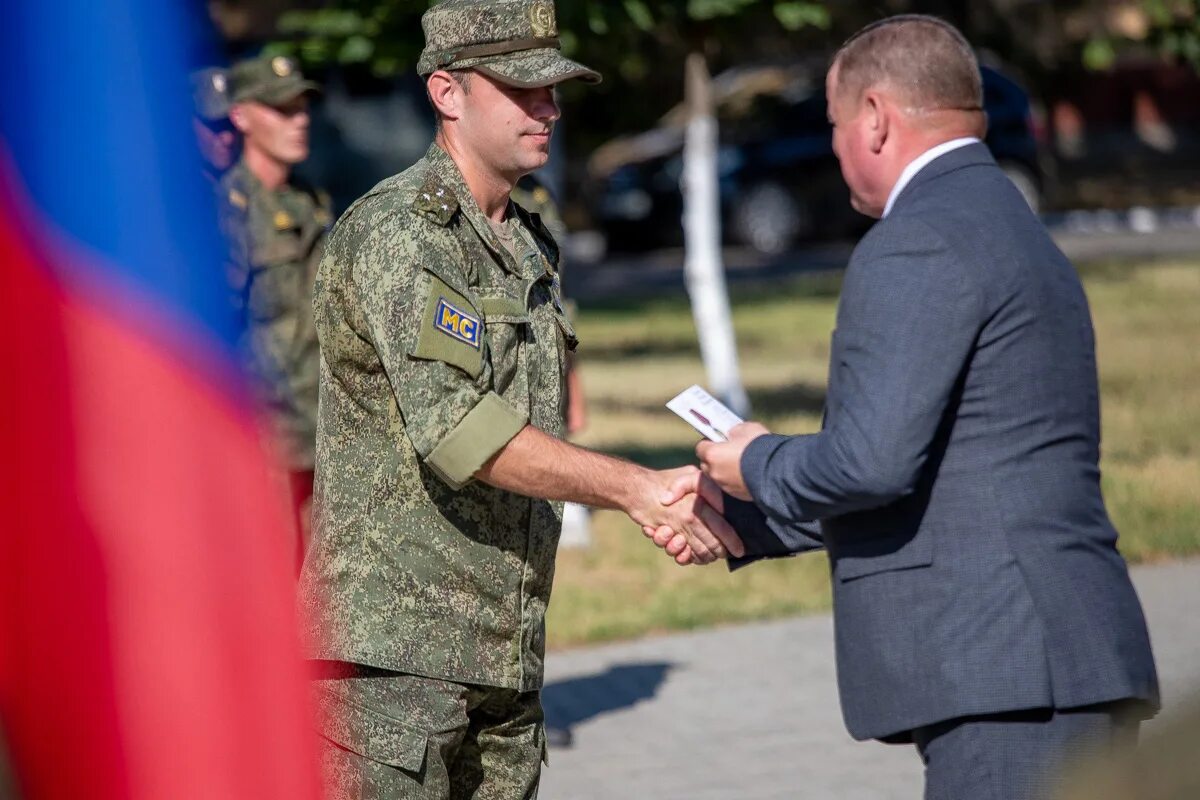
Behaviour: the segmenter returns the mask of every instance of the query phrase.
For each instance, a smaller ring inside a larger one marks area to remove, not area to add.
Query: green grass
[[[1200,552],[1200,281],[1200,261],[1143,265],[1112,263],[1082,269],[1096,324],[1102,396],[1104,490],[1111,514],[1121,534],[1120,548],[1131,561],[1161,560]],[[829,570],[823,553],[757,565],[730,575],[723,565],[681,569],[655,549],[623,515],[602,511],[593,516],[594,546],[588,551],[561,551],[548,624],[550,645],[554,647],[789,615],[828,607]],[[582,376],[589,401],[590,423],[581,443],[659,468],[693,462],[693,430],[664,409],[662,403],[684,386],[705,381],[689,307],[682,297],[675,299],[629,300],[584,308],[579,319]],[[809,433],[819,428],[839,280],[827,276],[799,278],[783,285],[734,293],[733,304],[742,372],[757,418],[779,433]]]

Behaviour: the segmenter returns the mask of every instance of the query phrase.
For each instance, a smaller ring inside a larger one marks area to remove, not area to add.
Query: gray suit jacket
[[[1145,622],[1101,496],[1099,468],[1099,403],[1093,333],[1087,301],[1075,271],[983,146],[975,144],[947,153],[926,166],[901,193],[892,211],[861,240],[847,268],[833,337],[825,425],[816,436],[764,436],[749,445],[740,463],[757,508],[732,502],[729,512],[754,557],[825,546],[831,562],[839,685],[846,726],[853,737],[903,740],[914,727],[958,717],[1041,707],[1068,708],[1124,699],[1145,700],[1148,711],[1158,707],[1158,685]]]

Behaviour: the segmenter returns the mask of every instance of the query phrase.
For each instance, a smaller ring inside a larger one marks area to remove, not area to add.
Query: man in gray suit
[[[824,426],[816,435],[779,436],[752,422],[733,429],[728,443],[701,443],[697,449],[706,474],[726,492],[725,513],[753,558],[824,547],[831,562],[839,688],[846,726],[854,738],[915,743],[926,766],[926,799],[1009,800],[1044,796],[1049,777],[1066,756],[1136,737],[1138,721],[1158,709],[1158,686],[1145,623],[1100,492],[1099,405],[1093,334],[1087,301],[1076,273],[980,141],[985,129],[978,64],[958,30],[932,17],[905,16],[885,20],[860,31],[836,54],[827,82],[834,145],[857,209],[880,220],[857,246],[846,271],[833,340]],[[683,564],[691,557],[681,538],[662,530],[655,540]]]

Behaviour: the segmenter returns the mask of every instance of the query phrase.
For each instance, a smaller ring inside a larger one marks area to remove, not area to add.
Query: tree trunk
[[[711,79],[703,53],[693,52],[686,58],[685,95],[689,110],[689,120],[686,131],[681,181],[685,251],[685,276],[710,391],[744,419],[749,415],[749,401],[740,379],[735,340],[721,254],[721,229],[717,161],[718,126],[714,110]]]

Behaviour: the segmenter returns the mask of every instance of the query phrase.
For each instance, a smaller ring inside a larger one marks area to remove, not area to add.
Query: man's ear
[[[427,88],[430,99],[437,113],[445,119],[456,120],[462,115],[462,86],[447,71],[439,70],[431,74],[427,80]]]
[[[238,131],[244,135],[248,124],[244,104],[238,103],[230,107],[229,114],[229,118],[231,122]]]
[[[881,95],[873,91],[864,92],[863,102],[865,106],[864,112],[869,135],[868,144],[871,152],[876,154],[880,153],[889,133],[889,117],[887,112],[888,108]]]

